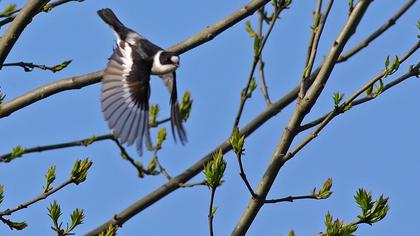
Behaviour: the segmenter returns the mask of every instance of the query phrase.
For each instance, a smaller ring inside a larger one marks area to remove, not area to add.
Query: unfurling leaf
[[[328,178],[324,183],[323,186],[319,191],[316,196],[317,196],[317,199],[326,199],[330,197],[332,193],[332,191],[330,191],[332,186],[332,178]]]
[[[154,105],[153,104],[150,108],[149,121],[150,126],[152,127],[156,126],[158,113],[159,113],[160,109],[158,104]]]
[[[353,234],[357,229],[358,228],[356,224],[346,224],[342,221],[338,219],[337,218],[334,222],[332,215],[328,212],[326,216],[325,222],[326,228],[326,235],[329,236],[353,236]]]
[[[85,181],[87,176],[87,173],[92,164],[92,162],[88,159],[87,158],[83,160],[77,160],[75,164],[71,173],[71,176],[72,180],[75,184],[79,184]]]
[[[333,96],[334,104],[334,108],[338,108],[340,103],[342,100],[344,96],[344,94],[343,93],[335,92],[334,92]]]
[[[249,98],[253,97],[252,96],[253,91],[257,88],[257,86],[256,82],[254,78],[252,78],[249,86],[248,91],[247,97]]]
[[[69,233],[76,227],[81,224],[83,224],[84,217],[84,211],[85,210],[76,208],[71,214],[71,226],[66,229],[66,232]]]
[[[288,236],[295,236],[294,230],[291,230],[288,234]]]
[[[375,84],[375,87],[374,96],[377,96],[382,93],[384,86],[382,79],[379,79],[379,86]]]
[[[391,65],[390,64],[389,56],[387,56],[387,57],[384,64],[385,64],[385,68],[384,77],[386,78],[388,76],[393,74],[399,69],[400,63],[398,56],[395,56],[393,61]]]
[[[254,55],[256,58],[259,54],[261,47],[261,40],[260,36],[255,35],[257,36],[254,37]]]
[[[107,231],[101,232],[100,232],[98,236],[116,236],[117,230],[118,229],[116,225],[110,224],[109,224],[107,229],[105,230]]]
[[[66,61],[65,61],[58,65],[56,65],[52,67],[51,66],[51,71],[55,73],[56,72],[60,71],[67,67],[72,61],[73,60],[68,60]]]
[[[56,178],[56,174],[55,173],[56,168],[54,165],[52,166],[48,169],[46,176],[45,174],[46,181],[46,185],[44,187],[44,192],[47,192],[51,190],[52,188],[50,186]]]
[[[218,152],[213,154],[213,159],[204,166],[204,170],[203,171],[205,175],[206,179],[206,185],[213,189],[221,185],[223,182],[222,177],[223,179],[224,172],[226,168],[226,162],[223,158],[223,154],[221,149],[220,148]]]
[[[186,91],[183,96],[182,101],[180,105],[180,111],[182,115],[183,120],[186,121],[189,117],[192,109],[192,105],[193,101],[191,97],[191,93],[188,91]]]
[[[48,209],[48,216],[52,219],[54,226],[58,229],[59,226],[58,221],[58,220],[62,214],[61,211],[60,205],[54,200],[47,209]]]
[[[83,146],[88,146],[97,140],[97,137],[96,136],[92,136],[92,137],[86,139],[81,142]]]
[[[20,145],[19,145],[14,148],[13,149],[11,155],[11,159],[14,159],[20,157],[25,153],[25,149]]]
[[[244,143],[245,135],[240,135],[240,133],[238,127],[235,127],[231,136],[229,140],[232,147],[234,151],[237,155],[242,155],[244,151],[244,147],[243,149]]]
[[[4,223],[9,226],[11,230],[22,230],[28,226],[26,222],[15,222],[8,219],[3,218],[2,221]]]
[[[160,128],[162,129],[159,129],[157,137],[157,145],[156,145],[158,149],[161,148],[161,147],[163,143],[166,139],[167,133],[165,128]]]
[[[360,220],[362,222],[370,225],[379,221],[383,219],[386,215],[389,209],[388,200],[388,198],[386,198],[381,195],[377,201],[373,201],[372,198],[371,193],[366,192],[364,189],[359,189],[354,198],[356,202],[359,206],[361,208],[362,212],[358,217]]]
[[[2,11],[0,14],[2,16],[9,16],[15,12],[16,10],[16,4],[8,4]]]
[[[249,33],[250,37],[255,37],[257,35],[253,29],[251,25],[250,21],[246,21],[245,26],[246,31]]]

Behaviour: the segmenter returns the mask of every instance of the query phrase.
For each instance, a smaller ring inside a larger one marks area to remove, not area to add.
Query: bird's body
[[[153,149],[149,129],[149,108],[150,86],[150,75],[159,75],[168,89],[171,95],[170,101],[171,105],[171,126],[174,137],[178,136],[183,145],[186,141],[186,135],[177,99],[176,78],[175,71],[179,65],[179,57],[173,53],[162,49],[134,31],[124,26],[110,9],[103,9],[98,11],[98,15],[112,28],[117,38],[117,44],[105,70],[102,82],[101,107],[108,124],[120,142],[129,146],[136,142],[137,150],[141,156],[142,152],[143,140],[149,150]]]

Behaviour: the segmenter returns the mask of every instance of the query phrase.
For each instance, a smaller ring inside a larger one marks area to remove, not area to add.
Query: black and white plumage
[[[170,92],[171,118],[171,127],[174,139],[177,140],[177,135],[182,145],[187,141],[186,132],[183,126],[183,122],[177,99],[176,78],[175,70],[179,67],[179,57],[175,53],[166,51],[151,42],[134,31],[124,26],[110,9],[102,9],[97,12],[101,19],[112,28],[117,38],[117,44],[105,70],[102,82],[101,107],[108,124],[121,144],[126,144],[129,146],[136,142],[137,151],[141,156],[143,142],[145,142],[147,149],[152,150],[153,146],[151,141],[149,129],[149,111],[150,83],[150,75],[159,75]]]

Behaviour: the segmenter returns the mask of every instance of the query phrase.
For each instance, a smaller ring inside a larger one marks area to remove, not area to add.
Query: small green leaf
[[[242,155],[244,152],[244,147],[243,149],[245,139],[245,135],[240,135],[240,133],[238,127],[235,127],[231,136],[229,140],[232,147],[234,151],[237,155]]]
[[[118,227],[116,225],[110,224],[109,224],[107,229],[105,230],[107,231],[101,232],[100,232],[98,236],[116,236],[117,231]]]
[[[47,192],[51,190],[52,188],[50,186],[56,178],[56,173],[55,175],[56,167],[56,166],[52,165],[54,166],[51,166],[48,170],[46,176],[45,174],[46,181],[46,185],[42,188],[44,188],[44,192]]]
[[[251,25],[250,21],[246,21],[245,26],[246,31],[249,33],[250,37],[255,37],[257,35],[253,29]]]
[[[95,136],[93,136],[89,138],[82,141],[81,144],[84,146],[88,146],[97,140],[97,137]]]
[[[374,96],[377,96],[382,93],[384,86],[384,84],[382,80],[383,79],[379,79],[379,86],[375,84],[375,87]]]
[[[78,185],[79,184],[85,181],[87,176],[87,173],[92,164],[92,162],[88,159],[87,158],[83,160],[77,160],[75,164],[71,173],[71,177],[74,183]]]
[[[220,148],[218,152],[213,154],[213,159],[205,165],[203,172],[204,172],[206,179],[206,183],[209,187],[214,189],[215,188],[221,185],[223,182],[222,177],[223,179],[224,172],[226,168],[226,162],[223,158],[223,154],[221,149]]]
[[[81,224],[83,224],[84,217],[84,211],[85,210],[76,208],[71,214],[71,223],[70,227],[67,228],[65,232],[66,232],[68,236],[70,232],[76,227]]]
[[[332,193],[330,190],[331,190],[332,184],[332,178],[328,178],[324,183],[322,188],[319,191],[317,195],[317,199],[326,199],[330,197]]]
[[[192,105],[193,101],[191,97],[191,95],[189,91],[186,91],[183,96],[182,103],[181,101],[180,107],[180,111],[182,115],[184,122],[185,120],[186,122],[189,117],[192,109]]]
[[[261,38],[259,36],[255,36],[254,39],[254,55],[256,58],[257,54],[258,56],[261,48]]]
[[[2,222],[6,224],[10,227],[11,230],[22,230],[26,228],[28,226],[26,222],[15,222],[8,219],[2,218]]]
[[[51,71],[55,73],[56,72],[60,71],[64,69],[70,64],[71,64],[72,60],[69,60],[65,61],[58,65],[56,65],[52,67],[51,66]]]
[[[11,155],[11,159],[14,159],[20,157],[25,153],[25,149],[20,145],[19,145],[14,148],[13,149]]]
[[[344,94],[343,93],[335,92],[334,92],[333,96],[334,104],[334,108],[338,108],[340,103],[342,100],[344,96]]]
[[[256,83],[255,78],[252,78],[249,86],[247,97],[249,98],[253,97],[252,96],[253,91],[257,88],[257,84]]]
[[[288,234],[288,236],[295,236],[294,230],[291,230]]]
[[[147,171],[150,172],[156,171],[157,164],[156,159],[153,158],[150,162],[147,167]]]
[[[158,114],[160,110],[159,106],[157,103],[156,105],[152,105],[150,108],[150,112],[149,119],[150,126],[156,126]]]
[[[62,214],[61,211],[60,205],[54,200],[47,209],[48,209],[48,215],[52,220],[54,225],[53,229],[58,230],[60,229],[59,225],[58,220]]]
[[[370,191],[369,193],[365,190],[361,188],[356,192],[356,194],[354,197],[357,204],[358,204],[362,211],[362,214],[358,217],[361,218],[366,218],[369,214],[371,210],[374,205],[374,201],[373,203],[372,198]]]
[[[156,145],[158,149],[160,149],[163,143],[166,139],[167,134],[166,129],[167,128],[163,128],[159,129],[157,137],[157,145]]]
[[[347,111],[351,109],[353,104],[354,103],[349,103],[345,105],[343,111]]]
[[[0,14],[0,15],[5,16],[9,16],[15,12],[16,10],[16,4],[8,4],[2,11]]]
[[[212,218],[213,218],[218,208],[216,207],[212,208],[212,210],[210,216]]]

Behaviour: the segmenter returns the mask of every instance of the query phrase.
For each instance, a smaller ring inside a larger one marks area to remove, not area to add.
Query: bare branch
[[[68,66],[72,61],[73,60],[67,60],[60,64],[52,66],[40,65],[29,62],[21,62],[9,63],[5,63],[4,62],[3,67],[9,66],[9,67],[13,66],[22,67],[22,69],[26,72],[30,72],[34,70],[36,68],[43,70],[48,70],[54,73],[60,71]]]
[[[341,62],[346,61],[350,57],[357,53],[361,50],[366,47],[383,33],[396,23],[399,18],[417,1],[415,0],[408,0],[402,7],[402,8],[395,13],[391,18],[374,32],[365,39],[358,43],[355,47],[344,53],[338,58],[337,62]]]
[[[267,106],[271,105],[271,101],[268,93],[268,89],[266,83],[264,68],[265,65],[263,59],[263,55],[261,54],[259,58],[258,68],[259,72],[259,75],[261,83],[261,90]],[[260,37],[260,41],[264,37],[262,33],[263,29],[264,18],[265,18],[264,6],[258,10],[258,37]]]
[[[87,74],[81,76],[77,76],[50,83],[51,84],[44,85],[25,94],[0,105],[0,118],[5,117],[18,110],[32,104],[37,101],[41,100],[52,95],[63,91],[75,89],[79,89],[86,86],[97,83],[101,80],[104,71],[98,71]]]
[[[302,76],[300,85],[300,89],[298,97],[302,99],[306,93],[311,81],[309,79],[312,73],[313,65],[316,57],[319,41],[326,21],[333,3],[334,2],[330,0],[325,11],[325,13],[321,13],[322,0],[318,0],[317,6],[314,17],[314,23],[312,27],[312,32],[310,42],[308,48],[308,52],[305,67]]]
[[[264,200],[264,203],[272,204],[273,203],[288,202],[292,202],[296,200],[307,199],[312,199],[319,200],[318,196],[316,194],[312,194],[310,195],[294,196],[290,196],[282,198],[276,199]]]
[[[70,178],[55,188],[51,189],[50,190],[39,195],[33,199],[28,201],[28,202],[21,204],[20,204],[14,208],[5,210],[5,211],[0,212],[0,217],[13,214],[13,213],[28,207],[33,204],[37,202],[45,199],[56,192],[68,185],[74,182],[72,178]]]

